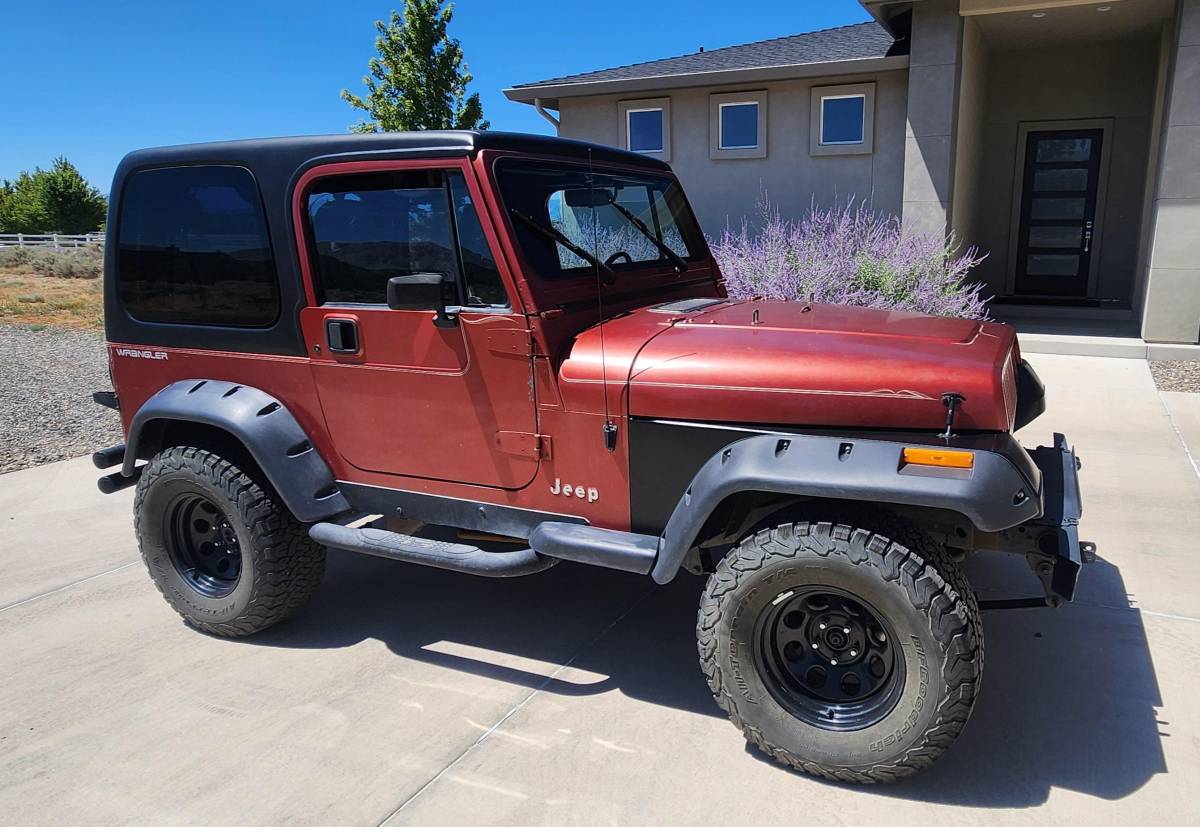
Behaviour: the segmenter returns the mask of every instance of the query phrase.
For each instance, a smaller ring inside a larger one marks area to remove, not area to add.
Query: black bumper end
[[[1035,565],[1035,570],[1045,587],[1047,602],[1051,605],[1060,605],[1073,599],[1082,564],[1094,560],[1095,544],[1079,542],[1078,523],[1082,510],[1077,471],[1082,465],[1063,434],[1055,433],[1053,447],[1040,446],[1030,453],[1042,474],[1043,515],[1029,524],[1049,529],[1038,534],[1038,550],[1046,557]]]

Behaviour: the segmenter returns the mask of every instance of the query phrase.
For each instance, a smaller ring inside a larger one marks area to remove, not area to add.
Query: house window
[[[719,103],[719,148],[723,150],[756,148],[758,144],[758,103],[750,102]]]
[[[767,91],[761,91],[725,93],[710,95],[710,158],[717,159],[762,158],[767,154],[767,131],[766,127]]]
[[[658,108],[651,109],[631,109],[626,111],[629,149],[636,152],[662,152],[664,147],[663,138],[663,110]]]
[[[650,155],[665,161],[669,161],[671,137],[670,130],[670,98],[648,99],[624,101],[618,103],[618,111],[620,120],[621,144],[627,150]]]
[[[864,138],[865,95],[840,95],[838,96],[825,96],[821,98],[820,143],[825,146],[834,145],[861,144]]]
[[[811,92],[810,155],[837,155],[868,154],[873,151],[873,130],[875,83],[862,83],[823,87],[814,87]]]

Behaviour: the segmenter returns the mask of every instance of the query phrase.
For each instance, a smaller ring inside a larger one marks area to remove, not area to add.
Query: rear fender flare
[[[314,522],[349,510],[350,506],[336,485],[334,475],[291,412],[274,397],[254,387],[218,380],[193,379],[174,382],[150,397],[135,414],[130,425],[122,470],[125,477],[133,474],[141,440],[147,424],[157,421],[185,421],[211,426],[226,432],[241,442],[296,518],[303,522]]]
[[[981,531],[999,531],[1041,516],[1042,496],[1003,454],[976,449],[971,473],[943,475],[905,472],[902,468],[904,443],[846,437],[766,434],[748,437],[726,446],[704,463],[680,498],[659,539],[659,551],[651,574],[656,583],[667,583],[674,577],[710,514],[728,497],[745,492],[755,492],[938,508],[960,513]]]

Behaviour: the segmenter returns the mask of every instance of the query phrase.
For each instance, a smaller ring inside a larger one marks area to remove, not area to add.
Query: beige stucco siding
[[[977,240],[980,211],[979,196],[979,183],[983,159],[984,127],[989,66],[988,52],[977,23],[969,18],[963,21],[963,30],[953,185],[951,228],[960,244],[971,244]]]
[[[814,200],[823,206],[851,197],[868,200],[876,209],[899,215],[902,201],[907,84],[907,71],[891,71],[877,74],[823,77],[817,80],[790,80],[735,87],[696,88],[654,94],[654,98],[669,95],[671,114],[671,164],[682,181],[705,232],[717,237],[728,224],[738,229],[744,217],[752,218],[761,191],[786,215],[797,216]],[[874,150],[873,154],[813,157],[810,153],[810,109],[812,87],[863,82],[875,82]],[[710,94],[759,90],[767,90],[767,152],[764,158],[710,159]],[[560,135],[620,146],[618,101],[631,99],[627,96],[608,95],[562,99],[560,106]]]
[[[1153,237],[1143,330],[1145,339],[1158,342],[1195,343],[1200,336],[1200,0],[1183,0],[1175,38],[1174,65],[1166,102],[1167,115],[1156,199],[1153,206]]]

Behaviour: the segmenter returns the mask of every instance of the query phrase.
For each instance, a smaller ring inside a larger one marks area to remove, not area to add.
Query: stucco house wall
[[[900,214],[903,188],[904,144],[908,82],[906,70],[886,72],[764,83],[741,87],[717,86],[654,93],[653,98],[670,98],[670,163],[680,178],[705,232],[716,238],[729,223],[737,231],[744,216],[752,216],[762,190],[785,215],[799,215],[812,201],[824,206],[849,198],[864,199],[878,210]],[[874,149],[872,154],[810,156],[810,104],[812,87],[875,82]],[[765,158],[710,158],[710,96],[721,92],[767,90],[767,148]],[[639,99],[635,94],[564,98],[560,103],[560,135],[621,146],[619,102]]]

